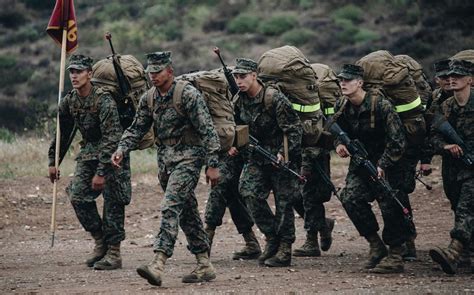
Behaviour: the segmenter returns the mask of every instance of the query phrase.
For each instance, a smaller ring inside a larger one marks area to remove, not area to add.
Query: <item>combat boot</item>
[[[330,248],[332,244],[332,232],[334,228],[335,222],[335,220],[330,218],[326,218],[326,221],[327,227],[320,231],[320,240],[321,250],[324,251],[328,251]]]
[[[459,259],[458,266],[459,268],[463,268],[466,267],[466,268],[471,266],[471,254],[469,249],[464,248],[461,254]]]
[[[96,233],[91,233],[92,236],[94,240],[95,244],[94,248],[90,256],[86,261],[87,266],[89,267],[93,267],[95,263],[103,258],[106,254],[107,250],[107,246],[104,239],[103,234],[101,231]]]
[[[190,274],[186,275],[182,278],[182,283],[197,283],[214,280],[216,277],[215,270],[211,263],[207,252],[203,252],[205,253],[196,254],[197,266]]]
[[[463,244],[458,240],[452,239],[450,244],[447,248],[443,248],[437,247],[430,249],[429,254],[433,261],[438,263],[446,274],[455,274],[457,269],[457,265],[459,261],[460,256],[463,250]]]
[[[413,237],[411,238],[405,242],[405,248],[402,254],[402,256],[403,260],[408,261],[414,261],[418,258],[417,257],[415,242],[415,238]]]
[[[291,264],[291,257],[292,253],[291,248],[292,247],[291,243],[285,242],[280,242],[279,246],[278,251],[274,256],[269,258],[264,261],[265,266],[274,267],[283,267],[290,266]]]
[[[216,228],[217,227],[206,224],[205,228],[205,232],[207,233],[209,241],[209,245],[208,256],[212,255],[211,254],[211,250],[214,236],[215,236],[215,230]]]
[[[165,253],[161,252],[156,252],[156,253],[152,261],[147,265],[143,265],[137,268],[137,272],[140,276],[148,281],[152,285],[161,286],[162,282],[162,278],[166,261],[169,257]]]
[[[113,245],[109,245],[108,248],[106,255],[100,260],[95,263],[94,265],[94,269],[99,270],[110,270],[122,268],[122,262],[120,252],[120,243]]]
[[[258,261],[260,265],[264,265],[265,260],[269,258],[274,256],[278,251],[279,245],[279,239],[276,237],[266,237],[266,243],[264,251],[258,258]]]
[[[375,267],[383,258],[387,256],[388,252],[386,247],[380,237],[377,233],[374,234],[367,237],[366,238],[369,243],[370,247],[369,256],[367,261],[364,265],[365,270],[366,269],[371,269]]]
[[[247,232],[242,234],[246,244],[245,245],[241,250],[234,253],[232,258],[235,260],[243,259],[245,260],[256,259],[260,256],[262,252],[258,241],[252,229],[249,229],[251,230]]]
[[[402,257],[402,254],[404,250],[404,246],[391,246],[389,250],[388,256],[384,257],[374,268],[369,270],[369,272],[374,273],[385,274],[396,273],[400,273],[404,272],[404,261]]]
[[[297,257],[316,257],[321,256],[321,252],[319,248],[318,237],[318,236],[317,232],[307,232],[306,236],[306,240],[304,244],[303,244],[301,248],[298,248],[293,251],[293,255]]]

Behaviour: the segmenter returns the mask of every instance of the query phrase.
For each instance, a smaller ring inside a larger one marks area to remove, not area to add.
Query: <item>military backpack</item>
[[[311,65],[317,76],[318,92],[319,97],[322,105],[323,112],[326,116],[330,116],[334,114],[334,107],[338,99],[342,98],[342,92],[336,75],[332,69],[328,65],[317,63],[311,64]]]

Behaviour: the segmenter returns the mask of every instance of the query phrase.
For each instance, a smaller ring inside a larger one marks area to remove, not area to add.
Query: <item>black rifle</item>
[[[424,182],[421,178],[423,174],[423,172],[424,171],[421,170],[417,171],[415,175],[415,179],[425,186],[426,189],[428,190],[432,190],[432,186]]]
[[[240,92],[239,87],[238,87],[236,82],[231,71],[227,67],[222,57],[221,58],[220,50],[218,47],[214,47],[213,51],[218,56],[221,63],[223,67],[223,71],[226,79],[229,85],[229,89],[232,95],[233,96],[234,96]]]
[[[289,163],[284,163],[280,161],[278,161],[277,157],[267,150],[260,145],[258,140],[254,137],[251,135],[249,135],[250,145],[253,149],[265,158],[271,161],[272,165],[273,164],[278,168],[280,168],[289,173],[297,177],[300,181],[304,183],[307,181],[305,176],[301,175],[297,172],[289,168]]]
[[[407,221],[411,222],[412,218],[409,209],[404,206],[401,202],[396,196],[396,191],[393,190],[388,182],[383,178],[379,178],[377,169],[368,158],[368,153],[363,146],[358,140],[351,140],[348,136],[340,127],[336,122],[331,122],[328,129],[331,134],[340,139],[342,143],[346,146],[352,158],[358,166],[365,168],[366,172],[368,172],[370,178],[373,182],[377,183],[382,190],[384,194],[389,196],[401,207],[404,217]]]
[[[435,128],[439,131],[450,144],[456,144],[462,149],[463,153],[460,158],[467,166],[474,167],[474,159],[470,156],[469,151],[466,146],[464,142],[451,125],[443,116],[439,115],[435,117],[433,124]]]
[[[339,195],[338,193],[339,189],[337,189],[331,180],[329,176],[319,164],[320,163],[315,162],[315,167],[318,172],[323,180],[330,188],[334,195],[339,199],[340,199]]]
[[[115,73],[117,77],[118,84],[120,91],[120,95],[122,99],[126,99],[124,98],[130,94],[131,88],[130,82],[123,72],[123,71],[120,64],[120,59],[119,61],[120,56],[116,54],[112,42],[112,36],[110,32],[107,32],[105,36],[105,37],[109,42],[110,47],[112,52],[111,56]]]

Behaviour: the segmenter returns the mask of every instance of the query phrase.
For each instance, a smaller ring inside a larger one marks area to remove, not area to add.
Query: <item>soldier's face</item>
[[[89,83],[92,77],[92,71],[87,69],[82,70],[76,69],[69,69],[69,75],[72,85],[74,89],[79,89],[83,87]]]
[[[351,96],[357,92],[362,86],[362,80],[358,79],[347,80],[345,79],[341,79],[340,82],[340,84],[343,95],[351,97],[349,96]]]
[[[444,75],[442,76],[436,77],[435,80],[436,82],[442,90],[447,91],[451,90],[451,87],[449,81],[449,77]]]
[[[152,72],[148,73],[150,80],[154,86],[159,88],[165,85],[169,82],[172,77],[173,73],[172,68],[168,67],[159,72]]]
[[[470,76],[450,75],[449,78],[449,83],[451,90],[456,91],[462,90],[468,87],[472,84],[472,77]]]
[[[256,73],[252,72],[251,73],[241,74],[236,73],[234,74],[233,75],[238,86],[240,91],[245,92],[247,92],[256,81]]]

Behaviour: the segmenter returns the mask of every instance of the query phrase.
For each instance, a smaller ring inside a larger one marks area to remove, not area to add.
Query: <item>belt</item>
[[[314,112],[320,110],[321,106],[320,103],[319,103],[312,105],[302,105],[294,103],[292,103],[292,108],[297,111],[300,112],[305,113]]]
[[[181,137],[174,138],[162,139],[156,138],[156,144],[159,145],[165,145],[169,146],[178,144],[181,140]]]
[[[395,106],[395,109],[397,113],[405,112],[413,109],[421,105],[421,98],[418,96],[415,100],[407,104],[406,104]]]

